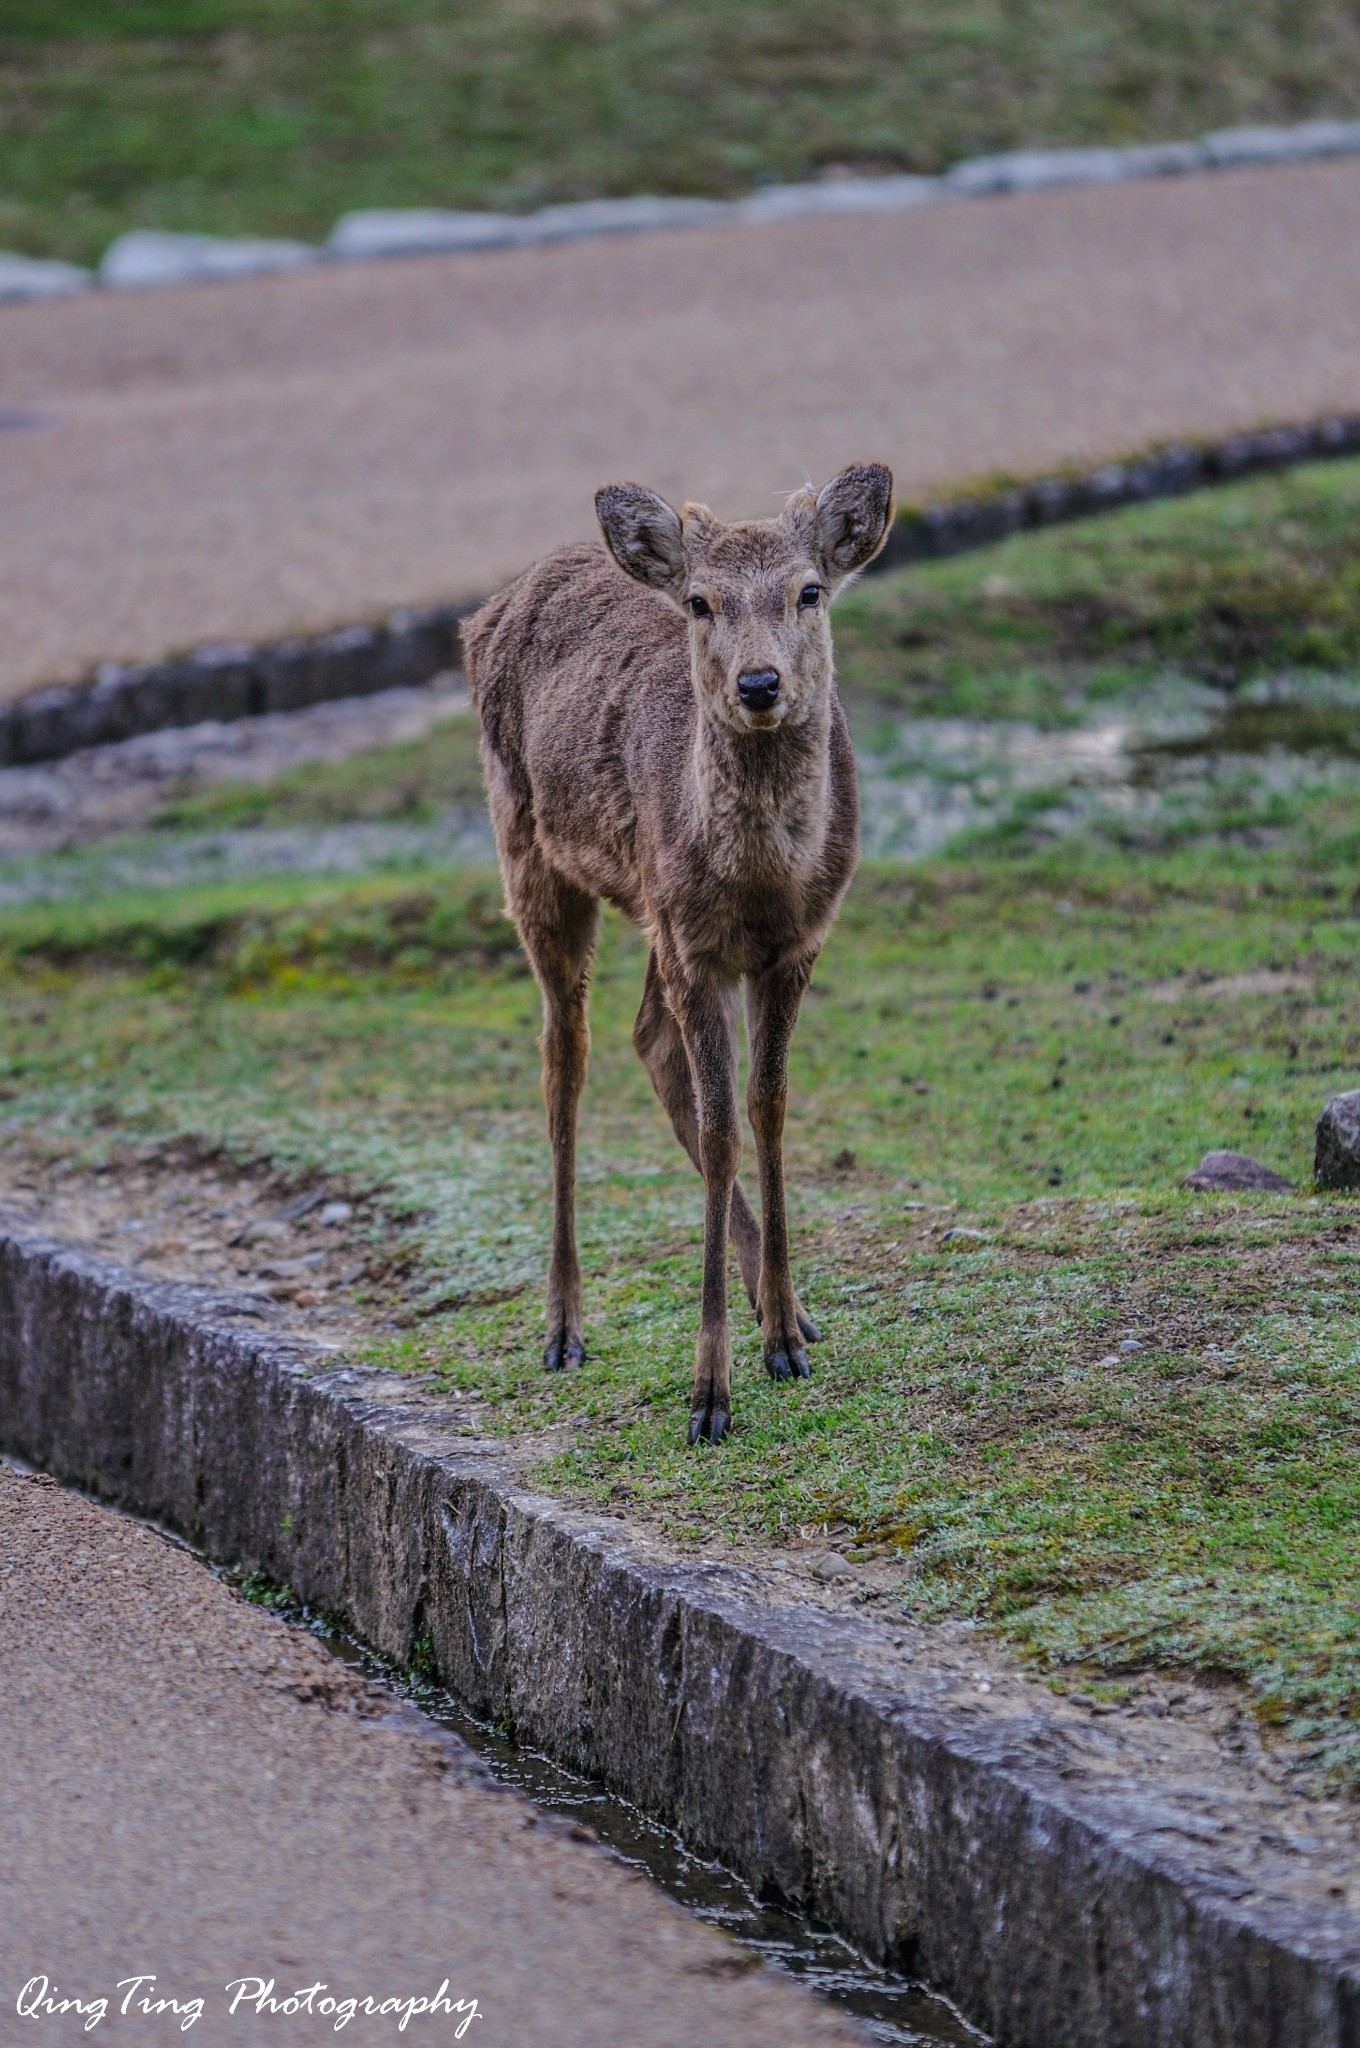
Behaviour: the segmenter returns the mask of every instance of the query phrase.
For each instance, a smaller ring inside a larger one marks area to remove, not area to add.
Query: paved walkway
[[[590,532],[593,487],[609,475],[632,475],[672,494],[704,496],[728,516],[773,510],[783,492],[856,456],[886,457],[909,495],[979,473],[1100,457],[1170,434],[1207,433],[1360,404],[1360,164],[1350,161],[971,202],[882,219],[807,221],[345,267],[287,278],[0,310],[0,696],[74,674],[99,657],[149,657],[206,637],[262,636],[349,620],[398,603],[482,592],[554,542]]]
[[[355,2019],[340,2032],[345,2043],[466,2041],[473,2048],[834,2048],[860,2041],[830,2010],[767,1972],[605,1855],[466,1770],[465,1751],[346,1671],[307,1638],[243,1601],[161,1537],[55,1487],[0,1466],[0,1740],[5,1790],[0,1805],[0,2043],[165,2042],[181,2037],[189,2000],[205,1998],[203,2017],[186,2030],[198,2048],[334,2042],[337,2022],[321,2000],[431,1998],[447,1977],[449,2001],[476,1999],[479,2017],[422,2014]],[[311,2012],[269,2011],[244,1992],[233,2017],[225,1987],[242,1979],[273,1980],[276,2000],[315,1986]],[[43,2012],[40,1980],[29,1992],[32,2020],[15,2010],[24,1986],[46,1977],[48,1998],[78,1997],[86,2014]],[[141,2000],[179,1999],[181,2014],[146,2012]],[[103,1997],[109,2010],[87,2033],[90,2002]]]

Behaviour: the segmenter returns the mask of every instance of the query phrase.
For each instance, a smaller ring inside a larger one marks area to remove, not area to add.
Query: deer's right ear
[[[678,601],[687,585],[689,572],[684,550],[680,516],[663,498],[629,482],[604,485],[596,494],[596,511],[606,544],[616,563],[632,578]]]

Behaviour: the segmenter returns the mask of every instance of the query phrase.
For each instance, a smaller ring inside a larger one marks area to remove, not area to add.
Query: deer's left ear
[[[878,463],[849,466],[826,484],[816,498],[813,524],[814,548],[831,588],[867,565],[881,549],[891,528],[894,506],[892,471]]]

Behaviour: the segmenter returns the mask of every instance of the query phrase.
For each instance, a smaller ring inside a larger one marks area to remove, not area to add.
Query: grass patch
[[[611,919],[597,979],[594,1061],[584,1114],[581,1202],[593,1355],[581,1373],[549,1381],[538,1366],[540,1272],[548,1222],[531,984],[475,949],[384,979],[349,952],[354,892],[318,892],[289,906],[326,959],[351,958],[353,972],[224,977],[221,956],[184,950],[185,914],[166,898],[106,917],[82,954],[69,922],[8,919],[0,1077],[9,1124],[82,1155],[186,1137],[378,1189],[390,1216],[408,1331],[377,1342],[374,1355],[478,1394],[493,1429],[568,1431],[541,1472],[545,1482],[651,1514],[683,1541],[705,1532],[765,1543],[834,1523],[902,1560],[902,1601],[912,1612],[977,1614],[1039,1659],[1124,1669],[1156,1660],[1236,1673],[1254,1686],[1263,1711],[1349,1769],[1349,1711],[1360,1668],[1348,1598],[1360,1510],[1360,1296],[1352,1205],[1300,1197],[1213,1199],[1178,1193],[1179,1177],[1209,1144],[1234,1144],[1307,1181],[1312,1123],[1321,1100],[1360,1067],[1360,925],[1348,901],[1277,853],[1214,863],[1163,855],[1132,879],[1112,853],[866,872],[856,886],[810,994],[795,1053],[789,1155],[799,1285],[829,1328],[811,1387],[779,1391],[762,1379],[757,1332],[738,1311],[737,1434],[716,1457],[681,1449],[698,1289],[699,1189],[654,1106],[627,1039],[643,966],[637,937]],[[466,919],[493,883],[450,884],[450,915]]]
[[[1149,0],[1132,11],[1085,0],[978,1],[964,10],[940,0],[849,0],[835,11],[807,0],[578,0],[567,6],[529,0],[175,0],[10,0],[0,33],[0,244],[92,261],[116,232],[135,226],[320,237],[348,207],[430,204],[510,207],[633,191],[727,193],[840,165],[855,170],[938,170],[964,155],[1019,146],[1180,138],[1220,124],[1360,113],[1360,25],[1344,0],[1304,0],[1284,11],[1265,0]]]
[[[525,972],[497,876],[463,875],[433,879],[373,878],[348,886],[288,878],[123,896],[68,898],[11,911],[0,927],[0,966],[26,978],[38,970],[134,972],[159,978],[168,987],[190,971],[224,994],[256,993],[286,982],[342,989],[356,978],[428,981],[501,962],[511,974]]]
[[[447,718],[419,738],[335,762],[316,762],[297,767],[266,783],[223,782],[167,801],[155,821],[161,829],[198,830],[255,826],[330,825],[360,821],[424,823],[457,809],[479,810],[484,803],[474,714],[467,711]]]
[[[858,719],[923,726],[929,713],[996,732],[1022,716],[1061,734],[1221,660],[1224,611],[1249,620],[1219,686],[1203,789],[1153,831],[1119,808],[1059,837],[1039,830],[1053,795],[1039,789],[929,862],[863,868],[820,963],[795,1042],[787,1158],[798,1286],[827,1329],[811,1384],[778,1390],[764,1379],[754,1323],[737,1307],[736,1432],[715,1454],[682,1447],[699,1287],[700,1193],[628,1042],[645,960],[638,935],[609,916],[595,981],[593,1062],[583,1110],[579,1201],[591,1354],[582,1371],[550,1380],[538,1364],[549,1189],[537,1075],[538,1005],[489,874],[461,872],[86,895],[0,910],[0,1117],[21,1140],[87,1160],[185,1140],[368,1193],[388,1271],[373,1281],[371,1356],[477,1398],[487,1428],[534,1441],[543,1483],[656,1520],[678,1540],[777,1545],[832,1527],[889,1563],[901,1605],[919,1617],[970,1614],[1043,1665],[1118,1673],[1156,1663],[1230,1675],[1327,1770],[1360,1784],[1360,1650],[1352,1594],[1360,1545],[1360,1222],[1354,1201],[1310,1191],[1313,1123],[1324,1100],[1360,1078],[1360,837],[1351,738],[1360,667],[1346,529],[1360,495],[1360,465],[1349,462],[1053,532],[858,590],[839,611],[847,681]],[[287,777],[272,792],[215,790],[178,813],[184,827],[424,817],[471,768],[466,725],[421,744]],[[1205,1149],[1246,1150],[1300,1183],[1290,1195],[1210,1198],[1178,1185]],[[1338,778],[1291,779],[1301,749],[1337,765]]]
[[[1360,463],[1340,460],[1009,540],[972,555],[863,583],[835,608],[838,667],[848,692],[910,712],[989,718],[1022,717],[1053,726],[1172,667],[1225,690],[1283,668],[1353,671],[1360,663],[1360,560],[1354,542],[1360,507]]]

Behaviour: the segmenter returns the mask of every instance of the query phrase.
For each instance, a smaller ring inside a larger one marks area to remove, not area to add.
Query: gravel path
[[[611,473],[708,498],[727,515],[768,512],[799,481],[863,454],[891,460],[908,495],[986,472],[1100,458],[1161,436],[1224,433],[1271,418],[1360,409],[1360,274],[1348,256],[1360,232],[1360,163],[1344,162],[1001,198],[892,216],[594,240],[561,247],[323,268],[299,276],[0,309],[0,697],[113,657],[150,658],[203,638],[263,637],[350,620],[401,603],[480,593],[552,543],[590,531],[593,487]]]
[[[398,2016],[353,2019],[345,2041],[467,2041],[485,2048],[677,2048],[721,2040],[731,2048],[801,2048],[863,2039],[795,1988],[750,1967],[751,1957],[695,1922],[597,1849],[485,1781],[464,1748],[339,1665],[307,1637],[245,1602],[161,1536],[56,1487],[0,1466],[0,1735],[7,1793],[0,1805],[0,2041],[84,2040],[88,2013],[23,2022],[15,2010],[23,1985],[43,1976],[65,1996],[111,2001],[92,2038],[164,2043],[184,2031],[185,2001],[204,1996],[204,2016],[187,2030],[196,2044],[334,2041],[335,2016],[229,2010],[225,1986],[241,1978],[274,1979],[277,1998],[321,1984],[313,1998],[429,1998],[447,1977],[449,1999],[477,2000],[477,2019],[416,2014],[400,2035]],[[121,2015],[119,1980],[154,1976]],[[181,2015],[142,2011],[146,1998],[178,1998]]]

